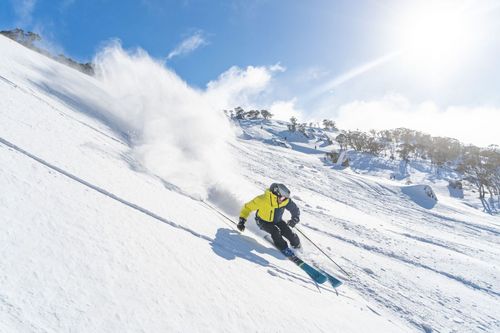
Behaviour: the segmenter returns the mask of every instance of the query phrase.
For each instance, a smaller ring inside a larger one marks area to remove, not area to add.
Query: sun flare
[[[402,49],[404,61],[416,70],[440,75],[456,69],[475,52],[476,45],[481,35],[481,22],[478,12],[464,6],[457,1],[434,1],[430,2],[424,1],[417,7],[410,8],[398,17],[398,43]]]

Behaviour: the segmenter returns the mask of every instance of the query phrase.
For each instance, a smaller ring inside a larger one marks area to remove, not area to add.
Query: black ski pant
[[[286,222],[282,220],[277,223],[268,222],[256,219],[259,228],[265,231],[270,234],[276,247],[281,251],[288,247],[288,243],[286,241],[283,236],[290,241],[291,246],[298,247],[300,243],[300,239],[299,238],[286,223]]]

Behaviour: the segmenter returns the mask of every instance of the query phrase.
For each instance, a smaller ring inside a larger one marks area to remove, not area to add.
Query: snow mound
[[[438,200],[432,188],[428,185],[413,185],[402,187],[402,192],[408,196],[411,200],[420,206],[427,209],[432,209],[436,205]]]

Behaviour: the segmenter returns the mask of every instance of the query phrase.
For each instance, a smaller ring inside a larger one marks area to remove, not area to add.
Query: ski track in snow
[[[473,282],[465,279],[459,276],[454,275],[444,271],[440,271],[436,269],[410,259],[404,256],[399,255],[395,253],[380,247],[364,244],[351,239],[347,239],[338,235],[322,231],[320,229],[306,225],[310,229],[324,234],[328,236],[342,241],[363,249],[367,250],[372,253],[377,253],[402,262],[440,274],[457,281],[461,283],[474,289],[480,290],[485,292],[496,296],[500,296],[500,293],[490,289],[481,287]]]

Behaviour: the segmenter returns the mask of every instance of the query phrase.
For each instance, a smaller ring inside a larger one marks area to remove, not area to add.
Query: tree
[[[290,121],[291,125],[290,123],[288,126],[289,131],[294,132],[297,130],[298,121],[297,118],[296,118],[292,116],[290,119]]]
[[[297,125],[297,130],[307,136],[306,133],[306,128],[307,124],[306,123],[302,123]]]
[[[237,119],[244,119],[244,113],[245,113],[244,109],[239,106],[234,109],[235,117]]]
[[[478,190],[480,199],[484,199],[485,195],[485,186],[488,180],[488,172],[485,166],[486,162],[482,157],[480,148],[473,146],[466,146],[464,150],[462,161],[456,170],[463,173],[466,180],[475,185]]]
[[[429,156],[433,164],[437,165],[439,167],[443,166],[446,162],[458,159],[461,156],[462,146],[458,140],[450,138],[444,137],[433,137],[432,140],[431,147],[429,147]]]
[[[251,110],[247,112],[246,112],[244,116],[245,116],[245,118],[253,119],[257,119],[259,117],[260,113],[260,111],[258,110]]]
[[[359,151],[363,151],[363,149],[366,145],[368,140],[368,136],[364,133],[359,131],[350,131],[350,130],[345,134],[347,139],[348,145],[352,147],[354,150]]]
[[[415,148],[416,155],[426,160],[429,156],[430,147],[432,146],[432,138],[430,135],[422,133],[417,139],[416,141]]]
[[[367,138],[366,147],[365,147],[367,152],[376,156],[377,156],[384,150],[385,146],[378,138],[374,136],[371,136]]]
[[[489,148],[482,150],[480,154],[482,158],[484,164],[483,166],[485,170],[486,176],[485,174],[484,184],[490,195],[492,198],[495,194],[499,196],[500,201],[500,151],[493,148]]]
[[[405,161],[407,163],[409,162],[409,158],[412,153],[414,153],[415,149],[415,146],[411,144],[406,143],[402,143],[399,147],[399,150],[397,151],[401,159]]]
[[[272,118],[273,116],[274,115],[267,110],[261,110],[260,112],[263,118],[267,120],[268,119]]]
[[[323,120],[323,125],[325,130],[330,130],[334,131],[338,130],[334,121],[326,119]]]
[[[395,150],[396,150],[395,143],[395,139],[394,139],[392,131],[388,130],[384,130],[377,133],[380,139],[380,141],[383,145],[386,150],[388,149],[390,153],[390,158],[394,160]]]
[[[346,135],[342,133],[338,135],[337,135],[335,139],[335,141],[339,144],[340,148],[341,151],[346,149],[348,144],[348,140]]]

